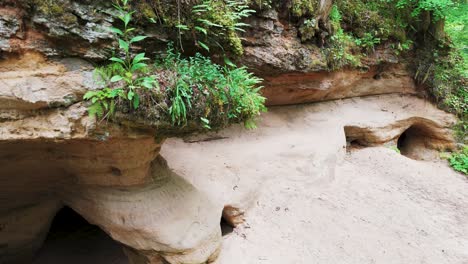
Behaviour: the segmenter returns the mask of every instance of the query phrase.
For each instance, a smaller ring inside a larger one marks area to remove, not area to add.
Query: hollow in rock
[[[56,214],[47,237],[42,247],[37,254],[33,264],[59,264],[66,263],[71,264],[94,263],[105,263],[128,264],[127,256],[125,256],[119,243],[113,240],[103,231],[97,226],[90,224],[80,215],[68,207],[64,207]]]

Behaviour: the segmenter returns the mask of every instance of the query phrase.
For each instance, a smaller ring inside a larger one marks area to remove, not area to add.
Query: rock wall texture
[[[345,70],[329,73],[326,59],[321,51],[320,43],[301,42],[297,28],[283,9],[260,11],[245,22],[252,25],[243,36],[244,54],[237,62],[247,66],[258,75],[266,79],[264,92],[272,105],[298,103],[398,92],[405,93],[415,93],[415,86],[410,76],[406,63],[392,53],[388,47],[381,47],[364,61],[363,70]],[[53,5],[40,5],[33,1],[20,2],[3,0],[0,4],[0,50],[3,56],[7,54],[22,54],[29,51],[39,52],[49,57],[78,57],[97,62],[104,61],[109,58],[115,45],[114,37],[106,30],[114,21],[112,7],[108,1],[59,1],[55,9]],[[139,30],[149,37],[142,46],[148,54],[156,54],[163,50],[174,32],[164,27],[150,23],[146,20],[138,20]],[[322,21],[326,25],[332,1],[321,1],[316,16],[317,21]],[[324,26],[323,33],[330,30]],[[189,43],[186,48],[190,49]]]
[[[93,65],[106,60],[112,52],[113,36],[106,30],[113,22],[110,2],[82,0],[57,1],[58,7],[47,1],[22,1],[0,0],[0,263],[28,263],[45,238],[52,219],[58,210],[65,205],[71,207],[91,223],[99,226],[114,239],[122,243],[132,263],[203,263],[216,260],[221,247],[221,232],[219,223],[222,216],[233,226],[241,224],[249,198],[238,200],[210,196],[206,190],[169,169],[160,151],[165,138],[153,127],[95,120],[88,117],[82,95],[95,88],[92,79]],[[254,26],[244,36],[245,54],[238,60],[266,80],[264,92],[270,105],[292,104],[390,93],[415,94],[416,90],[404,63],[380,50],[369,59],[364,70],[345,69],[329,73],[318,44],[305,44],[300,41],[297,31],[279,11],[260,12],[247,21]],[[453,123],[451,117],[432,110],[433,115],[421,112],[390,122],[348,123],[335,129],[344,138],[328,146],[338,153],[343,153],[346,139],[369,145],[381,144],[393,141],[407,129],[413,126],[425,133],[428,148],[450,148],[453,144],[447,128]],[[158,53],[167,43],[168,32],[143,23],[141,27],[150,38],[141,46],[150,54]],[[315,165],[332,163],[342,158],[339,154],[315,159]],[[321,1],[319,17],[327,17],[332,1]],[[280,126],[289,137],[298,135]],[[277,118],[294,119],[294,115],[286,114]],[[348,116],[352,120],[359,120],[359,116]],[[305,119],[313,123],[315,117]],[[248,164],[253,171],[256,164]]]

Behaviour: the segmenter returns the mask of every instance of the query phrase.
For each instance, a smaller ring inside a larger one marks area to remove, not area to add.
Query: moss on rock
[[[317,9],[318,5],[319,5],[318,1],[314,0],[292,0],[290,9],[292,14],[297,17],[310,16],[312,16]]]
[[[61,1],[47,0],[32,0],[33,1],[31,3],[35,6],[38,11],[44,14],[55,17],[60,16],[64,13],[66,8],[66,4],[65,3]]]

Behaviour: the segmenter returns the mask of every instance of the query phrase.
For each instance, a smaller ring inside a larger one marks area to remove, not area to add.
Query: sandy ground
[[[222,139],[190,143],[177,139],[170,140],[163,145],[162,155],[167,158],[169,165],[199,188],[210,194],[214,200],[227,204],[233,204],[246,209],[246,223],[225,238],[222,252],[217,264],[239,264],[378,263],[468,263],[468,179],[452,171],[445,162],[426,162],[409,159],[386,147],[368,148],[346,152],[343,125],[356,124],[371,126],[384,126],[412,116],[425,116],[429,118],[443,118],[444,114],[422,100],[410,97],[383,96],[330,102],[304,106],[273,108],[264,118],[258,129],[253,131],[243,131],[239,128],[231,128],[216,135]]]
[[[412,97],[380,96],[299,106],[272,108],[263,118],[257,130],[247,131],[237,125],[215,135],[204,136],[187,140],[170,139],[163,146],[162,153],[171,167],[222,206],[230,204],[245,210],[245,223],[224,237],[223,249],[216,264],[275,264],[344,263],[348,264],[379,263],[442,263],[468,264],[468,181],[466,177],[451,170],[444,161],[418,161],[407,158],[386,147],[366,148],[347,151],[343,125],[356,124],[371,126],[384,126],[412,116],[424,116],[428,118],[445,118],[443,113],[424,101]],[[112,244],[114,255],[97,261],[72,262],[67,263],[125,263],[120,251]],[[41,256],[56,256],[57,250],[46,244]],[[34,264],[52,263],[66,263],[64,258],[59,261],[34,262]]]

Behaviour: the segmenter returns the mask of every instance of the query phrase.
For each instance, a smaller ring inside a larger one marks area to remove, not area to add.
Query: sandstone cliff
[[[108,59],[116,42],[107,28],[114,22],[112,6],[106,1],[73,0],[49,1],[36,0],[26,1],[1,0],[0,8],[0,263],[28,263],[43,241],[54,216],[61,207],[69,206],[91,223],[99,226],[114,239],[122,243],[132,263],[202,263],[214,261],[220,253],[222,238],[219,223],[222,216],[233,226],[240,224],[245,210],[251,207],[255,196],[249,188],[260,185],[265,175],[242,183],[242,192],[210,193],[209,188],[188,180],[192,168],[186,168],[182,178],[181,164],[174,163],[179,169],[174,173],[160,153],[167,137],[180,135],[164,126],[151,125],[124,118],[117,121],[102,121],[89,117],[83,95],[88,91],[97,89],[92,77],[94,67]],[[235,61],[246,66],[265,80],[262,92],[270,106],[306,103],[376,95],[393,94],[374,101],[359,101],[376,113],[372,118],[362,118],[365,112],[351,110],[357,105],[347,100],[336,108],[323,105],[328,111],[342,116],[322,125],[321,136],[337,138],[327,146],[327,155],[313,159],[314,168],[310,173],[321,179],[334,178],[334,166],[342,161],[347,143],[349,148],[395,144],[406,130],[409,142],[424,151],[415,153],[409,147],[406,155],[416,159],[434,159],[434,149],[449,149],[455,147],[450,128],[456,121],[455,117],[441,111],[414,95],[421,94],[417,90],[406,60],[390,52],[388,45],[383,44],[364,60],[360,67],[330,71],[320,43],[302,42],[295,19],[288,20],[283,9],[261,9],[245,21],[253,26],[243,34],[244,54]],[[279,130],[298,144],[313,145],[298,133],[318,133],[317,126],[310,125],[295,132],[294,126],[303,123],[324,122],[313,112],[321,110],[322,105],[294,110],[274,108],[261,125],[268,127],[253,135],[243,135],[236,126],[213,137],[234,138],[230,144],[241,144],[245,136],[248,141],[265,137],[258,149],[274,144]],[[170,29],[150,23],[142,17],[137,23],[139,30],[150,37],[138,48],[153,56],[164,50],[173,33]],[[316,34],[327,33],[332,1],[320,1],[315,18],[323,24]],[[258,169],[282,163],[281,155],[296,155],[274,151],[265,155],[273,162]],[[165,154],[177,162],[175,149],[191,147],[172,141]],[[188,54],[196,49],[188,40],[183,40]],[[222,151],[218,145],[211,145],[211,154]],[[194,153],[185,153],[188,159],[195,160]],[[202,171],[192,162],[195,174]],[[254,170],[255,164],[248,163],[244,166]],[[281,122],[287,119],[295,120],[292,124]],[[222,60],[220,56],[213,55],[213,59]],[[253,151],[248,156],[261,155]],[[248,170],[241,177],[252,174]]]

